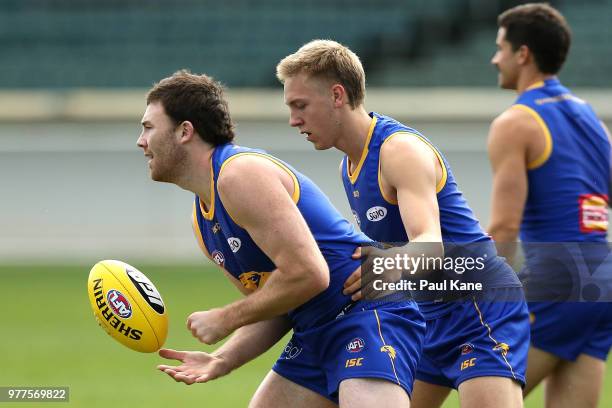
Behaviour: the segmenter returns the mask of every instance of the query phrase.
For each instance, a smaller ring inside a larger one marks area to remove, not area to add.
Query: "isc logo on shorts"
[[[380,221],[386,217],[387,213],[387,209],[384,207],[378,206],[374,206],[367,210],[366,215],[368,220],[372,222],[376,222]]]
[[[355,338],[349,342],[346,347],[347,351],[353,353],[359,352],[363,350],[365,346],[365,341],[361,338]]]
[[[462,362],[460,366],[460,370],[463,371],[463,370],[476,365],[476,359],[478,358],[472,358]]]
[[[107,300],[113,312],[122,318],[127,318],[131,317],[132,313],[132,308],[129,302],[122,293],[117,290],[113,289],[107,292]]]

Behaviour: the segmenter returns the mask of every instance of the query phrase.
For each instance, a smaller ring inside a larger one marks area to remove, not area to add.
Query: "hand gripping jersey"
[[[212,260],[240,281],[246,288],[254,289],[264,284],[276,267],[273,263],[251,238],[246,230],[235,223],[225,209],[219,197],[217,189],[217,180],[225,164],[241,155],[257,155],[267,158],[287,172],[294,180],[294,190],[293,199],[309,227],[330,269],[330,285],[326,290],[288,314],[299,329],[305,329],[317,324],[334,318],[350,301],[350,297],[342,295],[343,282],[359,265],[359,261],[351,260],[351,255],[359,244],[370,242],[365,236],[355,231],[353,226],[337,212],[326,196],[309,179],[281,161],[261,151],[238,146],[233,144],[225,144],[215,148],[212,156],[211,205],[207,210],[196,194],[193,213],[193,225],[201,248]]]
[[[536,84],[520,95],[513,108],[524,110],[533,116],[540,125],[546,138],[546,148],[542,155],[528,165],[528,176],[529,190],[519,237],[524,242],[605,242],[608,225],[608,208],[610,176],[610,143],[605,131],[593,110],[586,102],[576,97],[555,78]]]

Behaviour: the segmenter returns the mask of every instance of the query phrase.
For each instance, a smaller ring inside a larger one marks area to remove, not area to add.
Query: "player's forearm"
[[[323,270],[304,270],[299,273],[285,273],[278,270],[274,271],[266,282],[264,286],[245,298],[226,306],[224,312],[228,320],[234,323],[235,327],[239,327],[285,314],[303,304],[327,288],[329,284],[329,273],[327,269]]]
[[[415,259],[421,258],[430,260],[444,257],[444,246],[440,240],[439,236],[432,235],[430,236],[424,234],[414,238],[404,246],[393,249],[403,257]],[[430,265],[436,264],[432,262],[420,262],[415,270],[410,270],[410,274],[422,274],[430,271],[425,269]]]
[[[261,321],[241,327],[234,333],[226,343],[214,352],[212,354],[223,359],[227,363],[231,370],[235,369],[243,365],[267,351],[283,337],[291,328],[291,321],[285,316],[279,316],[268,320]]]
[[[492,222],[488,229],[488,233],[495,242],[497,251],[499,255],[507,259],[508,263],[512,265],[516,253],[519,228],[517,227],[513,227],[508,225]]]

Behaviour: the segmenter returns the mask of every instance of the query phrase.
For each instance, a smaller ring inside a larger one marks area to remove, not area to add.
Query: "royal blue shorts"
[[[561,303],[541,302],[529,302],[529,308],[531,323],[531,342],[533,346],[566,360],[573,361],[582,353],[605,361],[612,345],[612,303],[570,302]]]
[[[384,379],[399,385],[411,396],[415,372],[418,360],[421,353],[425,327],[424,319],[413,301],[386,303],[361,301],[346,313],[329,322],[315,328],[300,332],[295,332],[273,368],[276,373],[337,403],[340,383],[344,380],[352,378],[373,378]]]
[[[427,321],[427,331],[424,344],[423,355],[419,363],[416,378],[425,382],[457,389],[462,382],[472,378],[487,376],[506,377],[515,380],[524,387],[529,343],[529,318],[527,304],[523,301],[517,300],[522,298],[522,288],[515,287],[488,290],[485,300],[474,298],[457,301],[455,306],[446,314]],[[494,300],[498,298],[511,300]]]

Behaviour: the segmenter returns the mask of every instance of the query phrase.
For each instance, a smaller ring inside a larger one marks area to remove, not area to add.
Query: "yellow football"
[[[109,335],[122,344],[134,350],[142,352],[153,352],[159,350],[163,345],[167,336],[168,324],[168,318],[165,305],[158,291],[151,281],[139,270],[123,262],[115,260],[104,260],[95,264],[90,272],[87,286],[90,303],[98,323]]]

